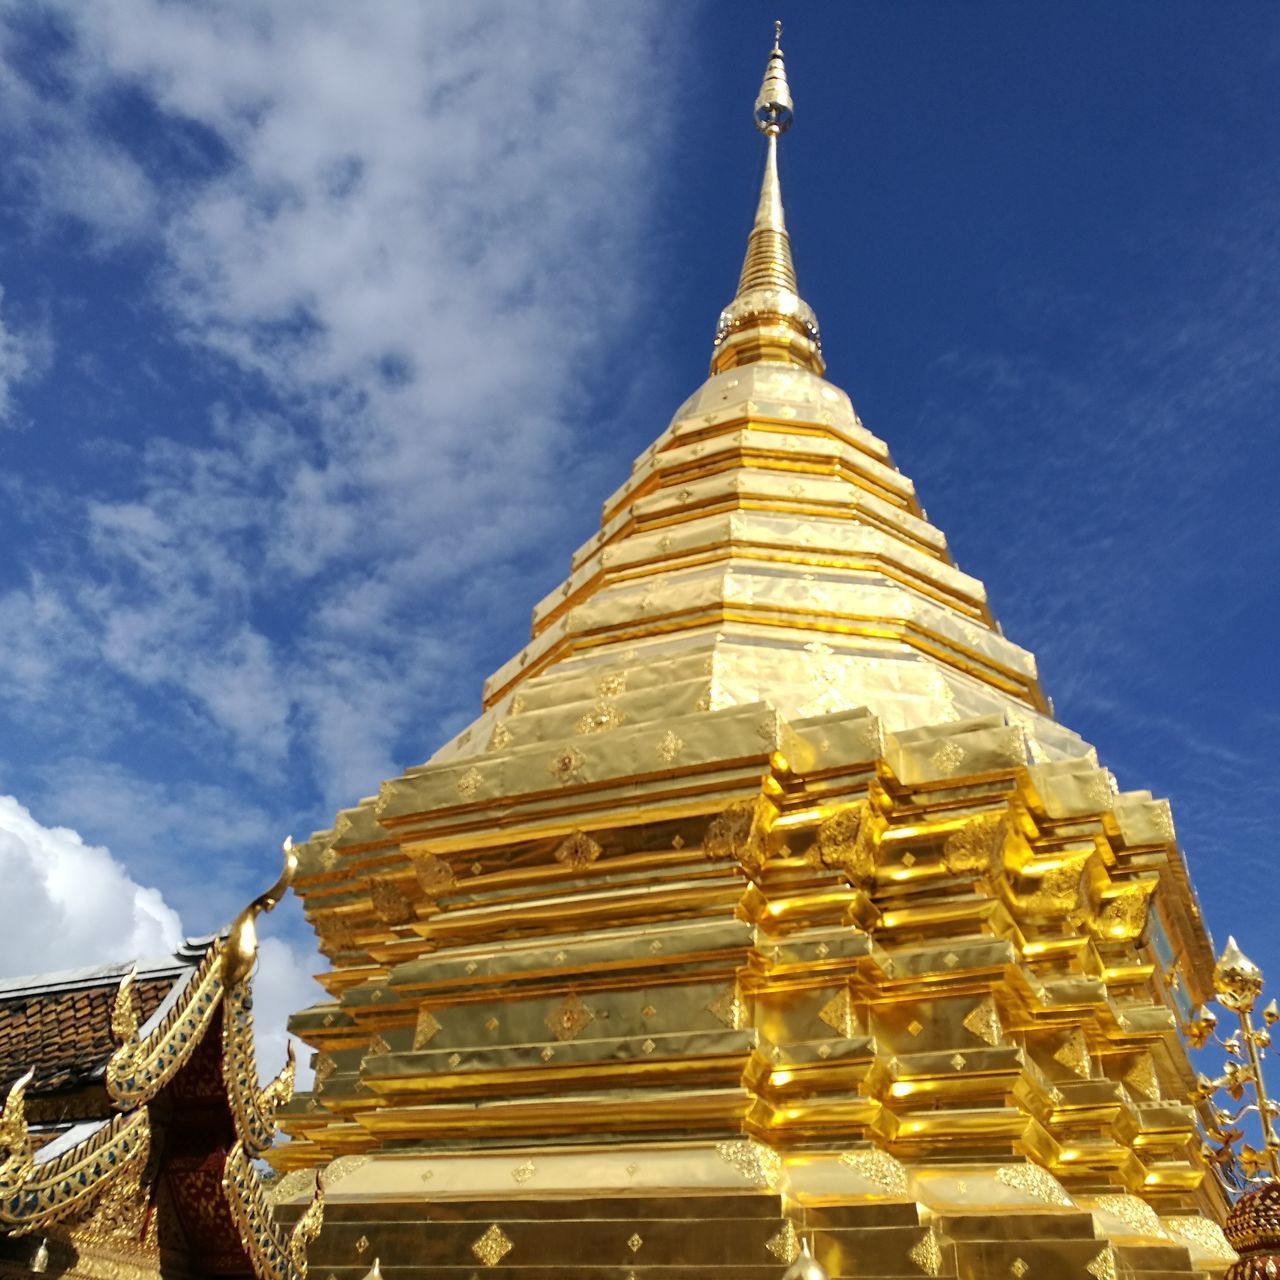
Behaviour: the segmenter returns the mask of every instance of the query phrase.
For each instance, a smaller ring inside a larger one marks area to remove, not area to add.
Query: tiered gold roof
[[[290,1023],[317,1051],[316,1090],[290,1105],[281,1168],[347,1161],[313,1265],[350,1268],[377,1256],[405,1280],[440,1266],[598,1277],[774,1277],[806,1228],[832,1273],[869,1277],[1199,1275],[1232,1257],[1216,1224],[1224,1209],[1199,1156],[1192,1074],[1177,1028],[1212,990],[1212,958],[1166,805],[1144,792],[1120,794],[1087,745],[1052,718],[1030,655],[999,634],[979,582],[959,571],[887,451],[823,374],[816,319],[798,293],[778,187],[777,146],[793,108],[777,41],[754,113],[766,140],[766,176],[738,290],[718,325],[710,375],[604,505],[601,531],[575,555],[568,580],[535,608],[531,643],[486,682],[480,718],[433,757],[350,810],[303,848],[297,886],[332,967],[322,978],[330,997]]]
[[[893,731],[993,714],[1029,732],[1039,758],[1077,758],[1088,750],[1078,737],[1053,721],[1030,654],[1004,638],[990,613],[983,585],[953,565],[943,534],[926,520],[910,480],[894,467],[886,445],[863,426],[844,391],[824,380],[817,319],[799,293],[778,178],[778,141],[793,115],[781,50],[774,46],[756,105],[756,123],[766,137],[766,162],[760,198],[736,294],[719,318],[708,380],[682,405],[664,432],[634,463],[629,479],[604,502],[600,531],[574,554],[569,576],[534,608],[531,642],[485,682],[483,717],[433,757],[433,763],[570,739],[576,734],[648,724],[760,701],[798,718],[866,707]]]

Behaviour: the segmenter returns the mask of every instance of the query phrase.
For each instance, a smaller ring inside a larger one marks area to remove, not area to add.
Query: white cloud
[[[106,847],[87,844],[73,828],[44,826],[14,797],[0,795],[0,881],[5,887],[5,927],[0,932],[0,976],[14,977],[164,955],[179,945],[185,933],[179,916],[157,889],[138,883]],[[255,1019],[260,1073],[267,1078],[275,1074],[284,1060],[287,1015],[323,997],[309,973],[309,950],[270,934],[264,920],[254,981]],[[205,918],[193,932],[209,932],[227,922]],[[287,927],[288,909],[281,911],[280,924]]]
[[[0,883],[5,884],[5,927],[0,932],[0,973],[17,976],[49,969],[63,969],[169,951],[182,940],[180,920],[156,889],[137,884],[105,847],[87,845],[72,828],[43,826],[12,796],[0,796]]]
[[[4,313],[4,289],[0,287],[0,426],[11,420],[15,413],[14,392],[18,385],[42,373],[47,366],[50,355],[50,340],[47,331],[37,329],[19,330]]]

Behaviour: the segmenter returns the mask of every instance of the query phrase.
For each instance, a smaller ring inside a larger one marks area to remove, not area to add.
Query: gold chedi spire
[[[766,137],[766,160],[761,192],[735,297],[719,318],[711,367],[713,373],[763,360],[795,364],[820,374],[824,369],[816,315],[798,293],[789,237],[785,224],[778,173],[778,138],[793,122],[793,106],[780,42],[781,22],[775,22],[775,39],[754,109],[755,124]]]

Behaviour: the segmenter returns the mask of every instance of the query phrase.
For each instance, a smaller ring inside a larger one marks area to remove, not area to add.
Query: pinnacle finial
[[[757,128],[766,134],[775,135],[783,132],[791,126],[793,114],[793,104],[786,75],[781,39],[782,23],[778,19],[774,24],[774,44],[769,56],[761,88],[755,102],[754,115]]]
[[[785,225],[778,172],[778,139],[793,123],[793,103],[787,79],[781,42],[781,20],[774,22],[774,41],[753,110],[755,125],[766,137],[766,156],[760,196],[735,297],[720,315],[711,367],[713,373],[762,360],[800,365],[820,374],[824,370],[816,317],[798,293],[789,237]]]

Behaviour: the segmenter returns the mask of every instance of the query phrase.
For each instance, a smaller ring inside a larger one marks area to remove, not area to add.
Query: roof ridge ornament
[[[774,23],[774,41],[752,112],[755,125],[766,137],[766,157],[760,196],[735,297],[719,318],[711,366],[712,373],[762,360],[798,365],[819,374],[824,370],[816,315],[798,293],[789,237],[785,224],[778,173],[777,140],[793,123],[794,109],[781,43],[781,20]]]

